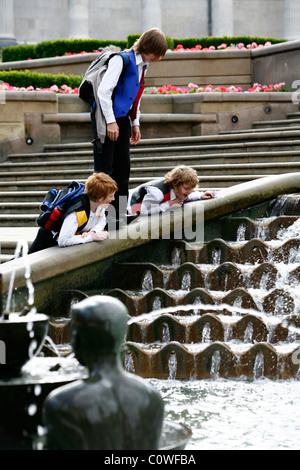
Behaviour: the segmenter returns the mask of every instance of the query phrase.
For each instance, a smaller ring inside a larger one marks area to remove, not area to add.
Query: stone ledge
[[[298,50],[300,49],[300,39],[292,41],[290,41],[283,43],[278,43],[266,48],[262,48],[252,49],[251,51],[251,55],[252,59],[265,56],[270,56],[274,54],[289,52],[293,51]]]
[[[147,113],[141,115],[140,121],[145,123],[158,122],[217,122],[216,114],[204,114],[206,115],[198,114],[173,114],[169,113],[165,114],[155,114]],[[61,124],[78,123],[89,123],[91,122],[89,113],[62,113],[54,114],[51,113],[43,115],[43,123],[57,123]]]

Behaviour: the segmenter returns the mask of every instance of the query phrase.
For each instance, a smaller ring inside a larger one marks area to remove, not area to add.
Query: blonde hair
[[[141,35],[134,43],[133,48],[137,53],[142,54],[154,54],[156,57],[163,58],[168,48],[166,37],[162,31],[157,28],[152,28]]]
[[[95,202],[99,199],[105,199],[109,195],[117,191],[118,189],[116,182],[112,178],[106,174],[101,172],[99,173],[93,173],[87,180],[85,184],[85,188],[84,193],[88,195],[89,199]]]
[[[176,167],[170,171],[166,174],[164,182],[171,188],[177,188],[184,184],[188,185],[192,190],[198,185],[199,181],[196,170],[192,168],[187,166],[182,165]]]

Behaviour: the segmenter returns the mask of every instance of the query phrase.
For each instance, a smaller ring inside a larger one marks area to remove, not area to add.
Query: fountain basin
[[[48,331],[48,325],[49,317],[43,314],[29,314],[25,316],[21,316],[17,313],[11,313],[8,319],[0,319],[0,340],[1,344],[0,365],[0,379],[4,379],[19,376],[22,368],[28,361],[38,355],[42,347]]]
[[[75,359],[58,358],[50,357],[36,357],[28,361],[23,368],[19,376],[4,379],[0,379],[0,450],[30,450],[35,449],[36,445],[40,443],[44,446],[43,437],[42,412],[43,404],[49,393],[58,388],[80,379],[86,378],[87,374],[85,369],[79,365]]]

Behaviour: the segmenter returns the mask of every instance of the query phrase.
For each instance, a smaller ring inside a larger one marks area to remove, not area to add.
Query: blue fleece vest
[[[126,69],[124,74],[123,79],[120,78],[115,89],[114,96],[114,114],[116,118],[123,117],[127,115],[138,93],[140,87],[139,78],[138,66],[136,64],[135,55],[134,51],[129,52],[130,61],[129,65]]]

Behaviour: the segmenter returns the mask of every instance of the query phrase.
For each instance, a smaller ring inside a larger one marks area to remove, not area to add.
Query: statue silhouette
[[[143,379],[125,372],[122,366],[120,348],[127,330],[128,311],[124,304],[118,300],[108,296],[94,296],[80,302],[72,308],[72,342],[75,355],[79,362],[88,368],[90,377],[59,388],[50,393],[43,406],[43,419],[47,434],[47,450],[153,450],[158,449],[163,420],[164,408],[162,397],[158,391]]]

